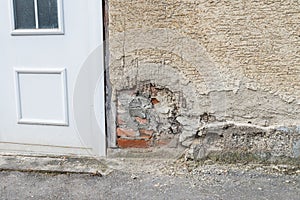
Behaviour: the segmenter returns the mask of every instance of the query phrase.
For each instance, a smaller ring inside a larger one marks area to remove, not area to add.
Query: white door
[[[101,0],[0,0],[0,135],[0,152],[34,153],[41,154],[51,154],[104,155],[106,150],[105,141],[104,87],[102,12],[102,5]]]

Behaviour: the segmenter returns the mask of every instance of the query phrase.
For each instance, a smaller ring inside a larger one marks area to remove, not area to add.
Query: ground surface
[[[203,165],[197,165],[191,162],[173,161],[146,159],[116,159],[107,162],[113,170],[109,175],[103,176],[87,174],[72,174],[24,172],[12,171],[4,171],[0,172],[0,199],[115,199],[204,199],[284,199],[295,200],[300,199],[300,176],[299,170],[285,166],[241,165],[226,165],[206,163]]]

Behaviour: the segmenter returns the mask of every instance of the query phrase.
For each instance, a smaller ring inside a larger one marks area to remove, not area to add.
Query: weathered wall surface
[[[110,0],[109,5],[109,70],[112,93],[111,103],[116,109],[116,129],[119,147],[136,147],[159,146],[175,147],[179,144],[190,148],[190,157],[201,158],[212,152],[238,150],[259,154],[266,151],[275,156],[300,157],[300,14],[300,1],[296,0],[233,1],[201,0],[151,0],[147,1],[135,0]],[[213,134],[215,139],[209,139]]]

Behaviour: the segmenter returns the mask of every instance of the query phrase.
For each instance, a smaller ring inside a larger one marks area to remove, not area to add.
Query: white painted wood
[[[11,1],[0,1],[0,96],[0,151],[8,151],[56,154],[72,154],[105,156],[106,150],[105,134],[104,83],[102,12],[102,4],[100,0],[91,0],[87,1],[81,0],[59,0],[62,9],[59,18],[64,21],[64,34],[55,33],[48,30],[39,30],[30,35],[30,30],[14,30],[13,17]]]

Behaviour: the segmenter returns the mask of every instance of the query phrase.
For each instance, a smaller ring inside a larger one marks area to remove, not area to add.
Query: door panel
[[[41,153],[66,154],[72,153],[94,155],[105,155],[105,133],[104,94],[104,80],[103,53],[101,0],[66,0],[60,1],[62,8],[57,10],[63,21],[64,31],[59,27],[55,33],[56,26],[50,31],[46,21],[48,12],[41,17],[43,24],[41,30],[19,29],[14,30],[14,17],[12,1],[0,1],[0,18],[4,21],[0,25],[0,92],[1,96],[0,103],[0,149],[9,151]],[[56,20],[48,16],[50,24]],[[83,115],[76,116],[78,112]],[[46,5],[40,3],[40,7]],[[40,1],[44,4],[46,0]],[[87,68],[86,63],[89,63]]]

